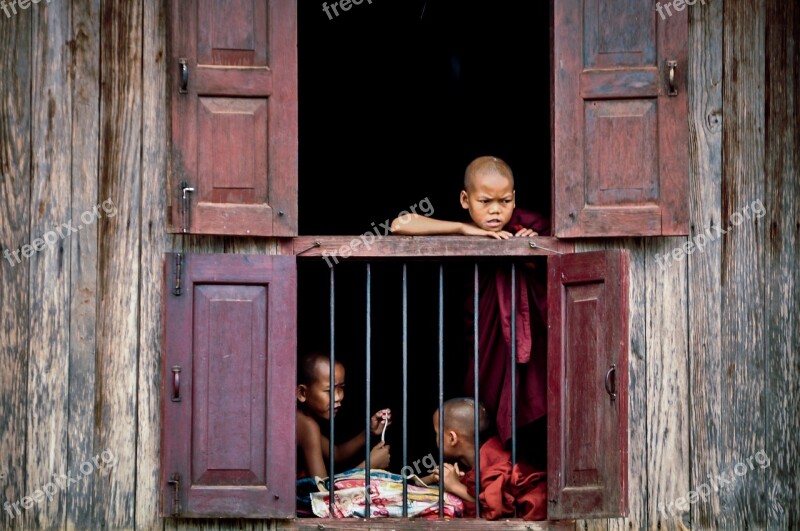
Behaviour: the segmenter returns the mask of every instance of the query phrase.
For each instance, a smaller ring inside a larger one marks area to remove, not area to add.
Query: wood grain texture
[[[101,70],[100,117],[100,197],[111,199],[117,207],[117,215],[99,220],[99,247],[98,298],[101,302],[97,328],[97,365],[95,399],[96,414],[95,437],[97,450],[113,452],[119,462],[112,470],[96,476],[92,519],[111,528],[132,528],[134,523],[136,485],[137,381],[139,343],[139,291],[140,261],[142,110],[142,4],[128,1],[105,1],[102,10]]]
[[[82,477],[79,471],[69,462],[67,445],[70,308],[70,278],[71,234],[56,238],[53,246],[45,247],[30,258],[30,338],[28,372],[28,415],[26,476],[28,494],[52,482],[54,473]],[[47,237],[55,227],[71,220],[76,228],[83,223],[78,219],[73,219],[71,208],[71,100],[69,75],[71,26],[69,4],[61,3],[38,7],[17,16],[31,16],[33,24],[32,128],[31,239]],[[61,527],[65,519],[65,496],[61,495],[26,511],[25,520],[30,527],[39,528]]]
[[[167,112],[166,79],[166,6],[164,2],[150,0],[143,3],[142,150],[142,184],[140,242],[142,251],[141,260],[142,267],[139,279],[139,341],[136,401],[136,490],[135,523],[138,529],[156,529],[163,525],[159,515],[159,471],[161,420],[160,397],[160,372],[162,335],[161,316],[163,297],[161,270],[163,255],[172,244],[172,237],[166,234],[166,188],[162,177],[166,175],[167,155],[163,140],[167,134],[166,116]]]
[[[766,112],[765,164],[766,174],[764,205],[767,213],[757,224],[768,232],[765,241],[765,334],[767,359],[766,368],[766,450],[771,462],[759,475],[763,475],[766,489],[762,497],[769,527],[776,529],[795,529],[800,527],[800,411],[800,275],[800,74],[800,7],[797,3],[771,0],[766,3],[766,82],[765,91],[768,104]]]
[[[690,449],[689,444],[688,358],[687,323],[687,260],[671,261],[664,267],[656,261],[656,255],[663,255],[681,247],[686,241],[685,236],[648,241],[645,283],[647,291],[646,309],[647,379],[647,465],[648,485],[647,508],[650,528],[682,529],[683,514],[688,524],[687,508],[670,512],[660,510],[689,492]]]
[[[471,236],[411,236],[385,235],[382,230],[379,238],[370,233],[354,236],[304,236],[293,239],[294,254],[305,259],[318,257],[326,260],[330,266],[350,258],[415,257],[421,258],[464,255],[477,256],[552,256],[553,252],[539,248],[532,248],[530,244],[534,243],[550,250],[565,253],[573,251],[573,243],[549,237],[515,238],[507,240],[499,240],[491,238],[478,238]]]
[[[725,98],[723,110],[723,175],[721,191],[721,227],[728,232],[720,240],[722,245],[721,300],[721,410],[718,467],[730,479],[736,465],[765,449],[765,420],[766,364],[764,298],[766,267],[764,249],[766,232],[762,224],[747,220],[737,227],[730,226],[731,217],[753,202],[764,199],[765,125],[765,3],[759,0],[733,0],[725,3],[723,19],[723,58],[725,75],[722,81]],[[765,475],[755,470],[741,477],[735,477],[731,484],[719,491],[720,502],[718,523],[720,528],[761,528],[767,525],[764,497]]]
[[[3,107],[0,113],[0,248],[0,252],[14,252],[30,240],[31,124],[32,26],[30,17],[4,17],[0,18],[0,73],[0,103]],[[12,503],[27,494],[26,473],[26,441],[28,398],[28,358],[30,330],[29,321],[29,261],[20,257],[19,263],[13,256],[0,260],[0,476],[0,503],[7,501]],[[14,519],[4,510],[0,518],[3,528],[19,527],[19,516],[14,513]]]
[[[70,469],[78,469],[82,462],[103,451],[94,446],[95,411],[94,406],[95,380],[96,325],[99,302],[97,298],[98,246],[98,224],[92,222],[70,238],[70,314],[68,454]],[[98,193],[99,116],[99,87],[100,83],[99,60],[100,30],[99,26],[100,0],[77,0],[73,2],[72,19],[73,56],[72,61],[72,112],[73,120],[71,136],[72,150],[72,219],[78,219],[83,212],[92,212],[95,206],[103,202]],[[91,527],[91,505],[95,474],[91,474],[68,490],[66,496],[66,525],[68,529],[83,529]],[[100,208],[97,215],[106,213]]]
[[[719,472],[722,416],[722,390],[721,299],[720,294],[722,241],[716,241],[704,247],[704,252],[695,252],[688,259],[688,304],[690,392],[691,489],[709,482],[708,475],[714,476]],[[690,173],[691,237],[695,238],[713,226],[719,226],[721,214],[723,70],[722,65],[723,37],[723,2],[716,1],[690,11],[690,79],[695,80],[690,86]],[[691,520],[694,527],[705,529],[718,528],[719,498],[712,495],[691,505]]]
[[[618,530],[643,529],[648,527],[649,517],[647,502],[651,479],[646,472],[649,456],[647,434],[647,405],[649,396],[647,386],[647,346],[646,335],[647,327],[646,302],[648,293],[646,279],[648,257],[645,253],[645,240],[637,238],[616,241],[618,248],[628,249],[630,254],[629,283],[629,389],[628,456],[629,514],[627,518],[610,519],[603,522],[603,528]]]

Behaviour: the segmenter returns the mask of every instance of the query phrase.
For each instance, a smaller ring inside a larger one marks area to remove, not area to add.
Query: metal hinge
[[[180,474],[174,473],[171,478],[167,483],[173,486],[174,491],[173,500],[173,510],[172,512],[173,516],[178,516],[180,513]]]
[[[182,222],[182,233],[189,233],[189,198],[187,194],[195,192],[195,188],[189,186],[188,181],[182,181],[180,185],[182,197],[181,198]]]
[[[175,256],[174,273],[175,271],[175,283],[173,293],[176,297],[181,295],[181,279],[182,275],[183,253],[177,253]]]

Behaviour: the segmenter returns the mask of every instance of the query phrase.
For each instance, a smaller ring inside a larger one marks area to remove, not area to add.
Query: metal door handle
[[[669,87],[668,94],[670,96],[677,96],[678,92],[675,83],[675,75],[678,65],[677,61],[671,60],[667,61]]]
[[[611,399],[613,401],[615,400],[617,395],[614,389],[612,389],[611,382],[611,374],[616,372],[616,365],[612,364],[608,370],[605,377],[605,388]]]

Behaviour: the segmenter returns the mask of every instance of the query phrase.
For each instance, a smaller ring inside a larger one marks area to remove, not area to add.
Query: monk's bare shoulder
[[[315,420],[306,414],[300,411],[297,411],[296,416],[296,437],[297,441],[300,446],[305,446],[309,444],[319,444],[321,434],[319,426]]]

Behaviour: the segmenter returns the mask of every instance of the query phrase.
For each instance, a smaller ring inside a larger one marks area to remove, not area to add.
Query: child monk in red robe
[[[480,444],[480,491],[481,517],[490,520],[516,516],[528,520],[546,520],[546,505],[547,487],[546,474],[524,463],[517,463],[512,466],[511,456],[497,435]],[[475,445],[474,428],[475,402],[469,398],[454,398],[443,403],[443,454],[446,461],[441,469],[437,468],[430,477],[424,478],[436,482],[442,480],[446,491],[459,497],[465,502],[464,517],[476,517],[475,482]],[[479,426],[482,434],[490,422],[485,407],[479,403]],[[439,410],[432,415],[437,444],[439,444]]]
[[[516,387],[518,439],[520,449],[536,454],[523,457],[539,465],[546,462],[544,421],[546,413],[546,270],[519,266],[516,284],[516,386],[511,386],[511,272],[509,266],[481,265],[479,277],[479,397],[493,417],[502,442],[507,443],[511,437],[511,393]],[[454,234],[490,237],[498,239],[550,235],[549,219],[534,212],[516,208],[513,173],[505,162],[495,157],[487,156],[475,159],[467,166],[460,198],[462,207],[469,212],[471,222],[456,222],[440,220],[416,214],[410,214],[394,220],[390,228],[395,235],[431,235]],[[468,393],[472,392],[474,379],[474,362],[470,359],[464,390]],[[472,319],[473,296],[467,296],[468,321]],[[468,322],[467,336],[472,335],[472,323]]]

